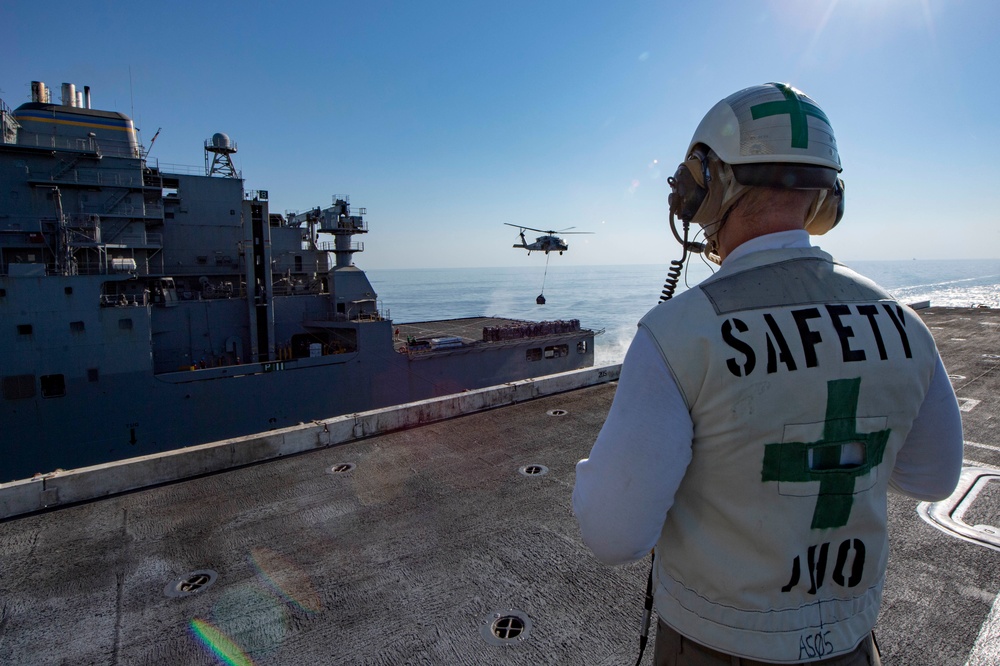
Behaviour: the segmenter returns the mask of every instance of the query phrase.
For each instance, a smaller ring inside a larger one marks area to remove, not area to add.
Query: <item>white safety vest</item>
[[[836,263],[818,248],[766,250],[735,258],[723,273],[655,308],[640,321],[657,343],[689,408],[694,425],[692,459],[667,516],[655,553],[656,606],[660,618],[688,638],[726,653],[778,663],[823,659],[850,651],[872,630],[879,610],[888,555],[886,493],[895,458],[916,417],[933,375],[938,354],[932,337],[917,315],[869,280]]]

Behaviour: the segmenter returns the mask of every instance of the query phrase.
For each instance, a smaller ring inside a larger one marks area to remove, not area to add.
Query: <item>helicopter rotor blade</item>
[[[528,230],[537,232],[542,233],[546,233],[551,235],[554,232],[519,225],[508,223],[502,223],[509,226],[523,230]]]
[[[562,230],[545,230],[509,223],[503,223],[504,225],[513,227],[519,229],[522,233],[525,231],[533,231],[551,236],[555,236],[558,234],[593,234],[597,232],[575,231],[568,231],[577,227],[572,226]]]

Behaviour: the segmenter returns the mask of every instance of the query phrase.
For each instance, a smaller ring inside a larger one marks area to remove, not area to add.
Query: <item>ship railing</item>
[[[33,262],[29,264],[14,262],[0,264],[0,274],[12,275],[27,275],[31,277],[67,275],[71,276],[94,275],[105,275],[119,272],[112,269],[107,259],[89,259],[81,258],[86,255],[77,255],[70,262],[68,266],[62,268],[54,262]],[[140,262],[134,271],[128,270],[130,274],[148,275],[148,270],[145,266],[144,262]],[[35,269],[28,269],[31,273],[25,273],[25,265]]]
[[[303,321],[351,322],[369,322],[384,321],[385,319],[380,312],[371,312],[361,313],[355,312],[343,313],[329,312],[323,315],[303,315]]]
[[[163,243],[163,236],[159,233],[140,232],[138,233],[120,234],[114,239],[116,244],[120,244],[128,246],[151,246],[162,247]]]
[[[272,286],[272,293],[276,296],[303,295],[314,295],[324,293],[324,284],[322,280],[308,281],[310,282],[288,284],[280,281],[275,281]]]
[[[373,312],[365,312],[357,313],[352,316],[351,321],[366,322],[383,321],[384,319],[379,311]]]
[[[340,232],[359,233],[368,233],[368,227],[367,222],[360,215],[351,215],[337,219],[336,224],[330,225],[323,221],[318,229],[322,233],[336,233]]]
[[[150,297],[148,290],[142,294],[102,294],[100,297],[100,307],[138,307],[150,304]]]
[[[75,265],[75,274],[80,275],[98,275],[106,273],[100,261],[95,260],[93,261],[80,260],[78,259]],[[54,275],[54,271],[49,273]]]
[[[211,275],[233,275],[239,271],[233,264],[228,264],[206,263],[191,265],[175,265],[167,269],[169,276],[189,277],[193,276],[197,277]]]
[[[11,144],[16,144],[18,132],[21,126],[14,117],[11,110],[4,101],[0,98],[0,143]]]
[[[303,316],[303,321],[347,322],[372,322],[385,321],[389,319],[389,311],[378,308],[372,311],[358,311],[352,308],[345,312],[336,312],[332,310],[328,310],[324,313],[305,313]]]
[[[39,276],[43,273],[45,276],[74,275],[97,275],[105,273],[98,261],[82,261],[78,258],[74,257],[68,266],[62,269],[54,262],[34,262],[30,265],[43,267],[37,275],[32,271],[31,277]],[[24,269],[15,262],[6,264],[6,274],[21,274]]]
[[[114,238],[111,234],[110,219],[130,218],[121,224],[126,227],[132,219],[143,219],[142,210],[131,204],[119,204],[110,210],[103,206],[81,206],[80,209],[82,213],[90,215],[97,215],[101,217],[103,222],[103,230],[107,238]]]
[[[157,161],[155,165],[158,170],[163,174],[174,174],[185,175],[204,176],[206,175],[204,166],[196,166],[171,163],[160,163]]]
[[[333,252],[338,251],[338,249],[335,242],[322,242],[317,244],[317,248],[322,252]],[[364,252],[364,242],[352,242],[344,249],[351,252]]]
[[[92,137],[70,137],[24,131],[23,128],[18,135],[18,144],[41,148],[98,153],[104,156],[136,158],[140,157],[138,146],[127,140],[118,140],[103,138],[99,139]]]
[[[45,180],[50,180],[54,183],[63,183],[109,187],[115,187],[136,188],[143,184],[143,180],[141,176],[131,171],[118,171],[93,168],[86,168],[80,169],[76,165],[60,174],[50,174],[44,177]]]

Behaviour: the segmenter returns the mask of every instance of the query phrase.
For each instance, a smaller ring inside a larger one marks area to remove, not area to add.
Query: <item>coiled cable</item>
[[[660,302],[664,302],[672,298],[677,287],[680,277],[682,273],[686,256],[686,249],[684,255],[680,260],[671,260],[660,298]]]
[[[664,302],[670,300],[674,295],[688,255],[689,251],[703,252],[706,244],[697,242],[688,242],[688,236],[690,224],[683,220],[683,238],[678,235],[674,223],[674,216],[672,211],[670,215],[671,228],[675,237],[682,246],[682,255],[680,259],[671,261],[659,301]]]

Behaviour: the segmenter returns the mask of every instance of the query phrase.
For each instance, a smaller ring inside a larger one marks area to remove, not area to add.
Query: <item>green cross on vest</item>
[[[868,474],[881,463],[891,430],[887,429],[865,434],[856,432],[856,417],[861,378],[829,380],[827,405],[822,439],[814,442],[793,442],[773,443],[765,445],[762,473],[762,481],[801,482],[819,482],[819,493],[810,529],[827,529],[846,525],[852,508],[855,479]],[[865,460],[859,465],[843,466],[840,462],[842,445],[859,442],[863,447]]]
[[[791,139],[791,147],[807,149],[809,138],[807,116],[812,116],[821,120],[829,126],[830,122],[822,110],[818,107],[802,100],[794,89],[784,84],[775,84],[785,97],[784,101],[767,102],[750,107],[751,116],[755,120],[776,115],[788,114],[790,118],[792,134]]]

